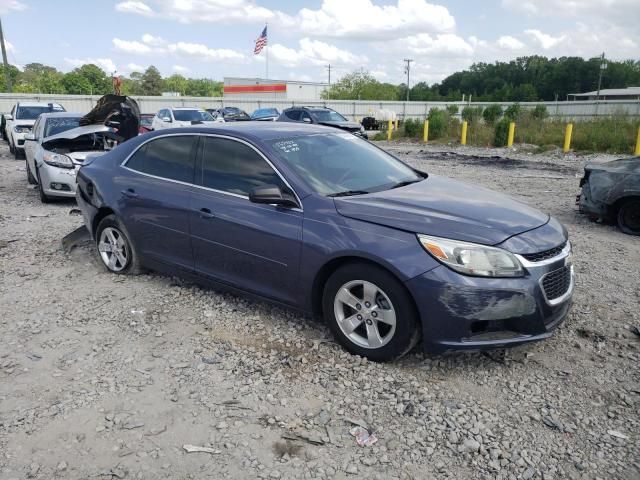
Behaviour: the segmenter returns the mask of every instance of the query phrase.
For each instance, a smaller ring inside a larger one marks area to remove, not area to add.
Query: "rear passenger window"
[[[297,121],[300,121],[301,110],[291,110],[285,112],[286,115],[289,119]]]
[[[270,165],[254,150],[248,146],[238,141],[212,137],[203,137],[204,142],[203,159],[202,186],[225,192],[248,196],[250,191],[255,187],[265,185],[277,185],[284,191],[288,191],[287,187]]]
[[[172,136],[155,139],[149,142],[137,151],[126,163],[126,167],[139,172],[163,178],[190,183],[194,182],[194,148],[197,138],[196,136]]]

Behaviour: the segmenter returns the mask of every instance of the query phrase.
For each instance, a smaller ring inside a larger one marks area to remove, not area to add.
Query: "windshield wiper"
[[[331,194],[327,195],[329,197],[341,197],[348,196],[361,195],[370,193],[370,192],[362,190],[346,190],[348,191],[344,191]]]
[[[390,189],[398,188],[402,187],[415,183],[422,181],[424,179],[415,179],[413,180],[408,180],[400,182],[397,183],[390,187]]]

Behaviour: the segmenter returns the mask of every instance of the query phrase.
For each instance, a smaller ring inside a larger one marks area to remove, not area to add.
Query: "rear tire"
[[[119,221],[115,215],[109,215],[101,220],[96,230],[96,244],[101,262],[110,273],[136,275],[141,273],[142,269],[137,252],[124,225]]]
[[[394,276],[382,268],[365,263],[350,263],[339,268],[330,276],[325,285],[323,297],[323,315],[337,340],[350,353],[366,357],[373,361],[387,361],[399,358],[408,353],[416,344],[419,338],[418,317],[410,294]]]
[[[27,160],[25,158],[25,163],[26,167],[28,184],[33,185],[38,183],[36,179],[31,172],[29,165]]]
[[[640,235],[640,198],[633,198],[623,202],[623,203],[618,210],[617,219],[618,226],[623,233],[631,235]]]

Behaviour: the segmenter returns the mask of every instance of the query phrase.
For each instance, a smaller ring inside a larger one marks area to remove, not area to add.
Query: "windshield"
[[[176,121],[212,121],[213,117],[207,112],[194,109],[194,110],[173,110],[174,117]]]
[[[258,118],[272,116],[279,116],[278,110],[276,109],[258,109],[260,110],[256,110],[253,114],[253,118]]]
[[[153,117],[154,116],[141,116],[140,121],[140,125],[145,127],[149,127],[152,125]]]
[[[421,181],[423,177],[403,163],[368,142],[348,133],[330,133],[304,136],[273,140],[269,144],[285,162],[317,192],[324,195],[333,195],[348,192],[367,193],[389,189],[400,184]]]
[[[239,109],[231,107],[232,108],[226,108],[223,110],[223,114],[224,118],[248,119],[250,119],[249,115],[245,112]]]
[[[16,112],[16,119],[31,120],[35,120],[39,115],[43,113],[47,113],[55,111],[65,111],[60,107],[54,104],[51,108],[47,105],[45,106],[27,106],[19,107]]]
[[[344,122],[348,120],[337,112],[330,110],[318,110],[316,111],[311,111],[311,114],[317,122]]]
[[[62,118],[51,118],[47,119],[44,127],[43,138],[58,134],[71,129],[79,127],[79,123],[80,117],[66,117]]]

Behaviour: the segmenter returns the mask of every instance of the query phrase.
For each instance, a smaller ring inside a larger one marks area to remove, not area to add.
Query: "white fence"
[[[265,100],[215,97],[186,97],[134,96],[140,107],[142,113],[155,113],[163,107],[176,106],[195,106],[205,108],[217,108],[225,106],[235,106],[250,113],[260,107],[274,107],[280,110],[297,105],[324,106],[334,109],[352,120],[359,120],[381,109],[393,110],[401,118],[424,118],[431,108],[443,108],[449,105],[457,105],[460,111],[466,105],[486,107],[493,102],[425,102],[331,100],[319,101],[281,100],[283,99]],[[541,104],[546,106],[550,116],[579,121],[599,116],[607,116],[617,114],[627,115],[631,117],[640,118],[640,98],[635,100],[599,101],[523,102],[519,104],[524,108],[532,108]],[[88,112],[101,96],[78,95],[16,94],[2,93],[0,97],[0,112],[9,112],[16,101],[31,101],[60,103],[67,111]],[[515,102],[494,102],[505,108]]]

